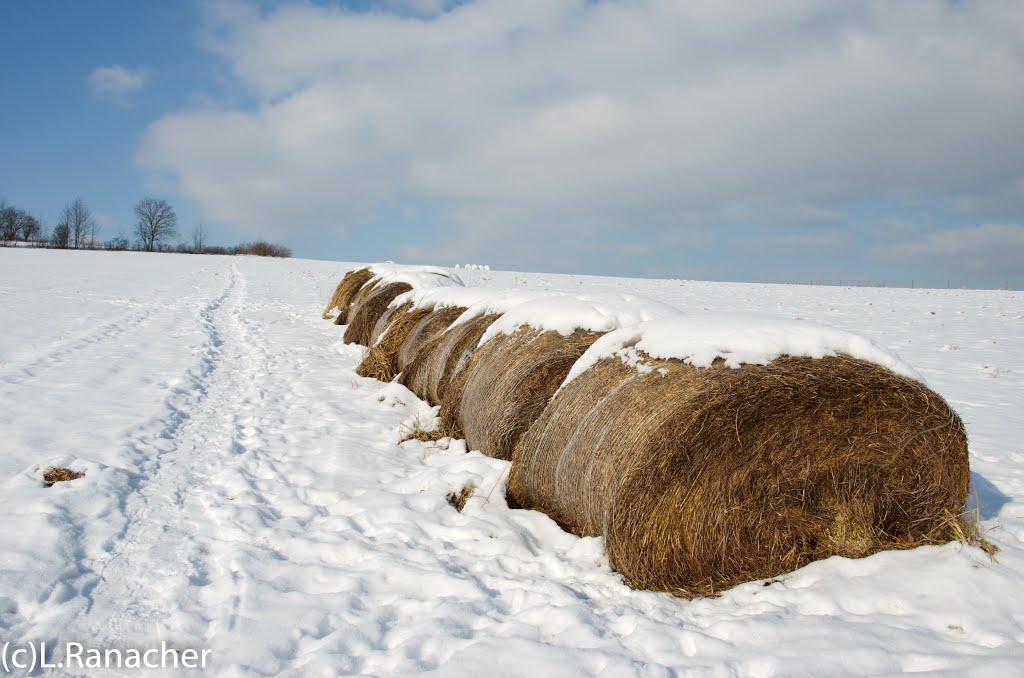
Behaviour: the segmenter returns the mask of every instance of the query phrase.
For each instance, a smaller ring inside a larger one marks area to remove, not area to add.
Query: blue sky
[[[755,5],[737,0],[596,2],[581,0],[364,0],[360,2],[59,2],[14,0],[0,4],[2,82],[0,195],[52,223],[65,202],[80,195],[98,216],[104,240],[132,230],[132,205],[144,195],[165,198],[177,209],[183,235],[201,220],[220,244],[261,237],[290,245],[298,256],[328,259],[490,264],[494,268],[743,281],[868,282],[902,285],[1024,287],[1024,11],[1020,2],[766,0]]]

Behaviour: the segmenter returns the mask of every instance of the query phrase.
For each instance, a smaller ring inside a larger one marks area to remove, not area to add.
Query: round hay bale
[[[500,459],[511,460],[513,449],[520,438],[541,414],[551,397],[565,378],[572,366],[602,333],[579,330],[566,337],[555,331],[543,332],[524,326],[514,333],[498,335],[476,350],[464,371],[465,379],[452,382],[441,415],[442,422],[451,430],[463,432],[468,447]]]
[[[362,361],[356,369],[357,374],[387,382],[392,380],[398,373],[397,354],[409,331],[430,310],[424,309],[412,310],[412,303],[407,303],[396,307],[391,305],[377,322],[371,334],[370,340],[372,344],[365,353]]]
[[[412,303],[406,303],[396,306],[391,304],[380,317],[375,324],[370,333],[368,346],[372,347],[378,344],[384,335],[389,331],[390,327],[412,309]]]
[[[466,309],[462,307],[448,307],[444,308],[433,309],[418,319],[408,332],[397,353],[397,368],[399,372],[404,371],[415,359],[418,354],[431,339],[448,329],[451,325]]]
[[[339,314],[335,320],[335,324],[346,324],[349,305],[358,291],[373,277],[373,273],[367,268],[350,271],[346,274],[335,290],[323,314],[323,319],[329,319],[334,309],[339,309]]]
[[[508,491],[517,504],[546,511],[566,527],[581,534],[604,534],[611,565],[635,587],[702,596],[745,581],[775,576],[829,556],[862,557],[881,550],[950,541],[952,521],[963,512],[969,481],[966,434],[959,418],[939,396],[918,382],[895,374],[871,362],[841,356],[817,359],[782,357],[768,364],[729,368],[720,362],[700,369],[677,360],[647,361],[654,370],[642,373],[615,358],[602,360],[559,392],[516,451]]]
[[[338,318],[335,320],[335,324],[348,324],[354,316],[358,308],[377,287],[380,283],[379,279],[370,281],[357,290],[351,299],[343,314],[339,314]]]
[[[452,377],[460,372],[473,353],[481,337],[488,327],[501,316],[497,314],[488,314],[478,316],[453,327],[426,342],[406,369],[402,372],[399,381],[422,399],[434,405],[443,404]]]
[[[382,285],[376,285],[372,283],[358,292],[352,304],[344,337],[345,343],[357,343],[366,346],[371,345],[371,336],[376,324],[388,309],[391,302],[399,295],[412,290],[411,284],[403,283],[394,283]]]

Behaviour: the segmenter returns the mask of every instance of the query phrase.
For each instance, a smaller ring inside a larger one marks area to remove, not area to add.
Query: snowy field
[[[628,589],[607,566],[599,539],[581,539],[563,532],[543,514],[508,509],[504,499],[505,463],[467,452],[462,444],[398,443],[404,430],[434,413],[403,387],[355,376],[362,348],[342,344],[342,330],[319,316],[348,265],[334,262],[229,257],[0,249],[0,642],[15,648],[45,641],[55,662],[68,641],[100,650],[157,647],[208,649],[207,675],[369,676],[752,676],[925,674],[995,676],[1022,675],[1024,657],[1024,294],[1018,292],[818,287],[603,278],[459,269],[467,285],[640,294],[690,312],[752,310],[820,322],[866,335],[904,358],[961,414],[969,431],[974,488],[989,539],[1001,548],[995,563],[975,548],[954,544],[852,560],[832,558],[769,582],[746,583],[714,599],[690,601]],[[44,487],[42,473],[50,465],[85,471],[82,479]],[[71,670],[72,675],[196,675],[179,670]],[[479,489],[460,514],[445,496],[470,484]]]

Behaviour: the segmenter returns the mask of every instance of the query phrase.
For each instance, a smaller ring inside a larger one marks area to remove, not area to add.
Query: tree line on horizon
[[[5,245],[20,242],[39,247],[63,249],[82,249],[124,251],[168,252],[202,254],[252,255],[278,257],[290,257],[292,253],[289,247],[260,240],[246,242],[229,247],[210,245],[207,241],[208,231],[201,222],[192,229],[190,242],[179,240],[178,219],[173,207],[165,200],[148,197],[139,200],[132,210],[136,219],[130,238],[121,232],[107,241],[100,241],[98,223],[83,198],[74,198],[63,207],[53,228],[48,230],[42,220],[26,210],[9,203],[0,195],[0,244]]]

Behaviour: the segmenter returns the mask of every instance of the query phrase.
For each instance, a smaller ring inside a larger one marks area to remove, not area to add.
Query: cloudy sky
[[[0,25],[14,27],[0,44],[4,162],[0,164],[0,195],[52,222],[66,200],[81,195],[99,215],[105,237],[131,231],[131,205],[145,194],[165,198],[177,208],[184,230],[203,220],[219,243],[261,237],[290,244],[297,255],[326,259],[489,264],[494,268],[725,280],[863,282],[1024,288],[1024,3],[1017,0],[861,0],[366,0],[346,2],[39,2],[0,2]]]

